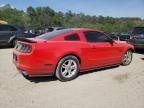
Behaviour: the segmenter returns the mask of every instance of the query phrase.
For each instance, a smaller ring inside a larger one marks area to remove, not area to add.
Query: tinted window
[[[127,35],[120,35],[119,39],[122,41],[125,41],[129,39],[129,36]]]
[[[138,27],[134,28],[134,29],[132,33],[133,34],[144,34],[144,27]]]
[[[94,31],[90,32],[84,32],[84,34],[86,38],[87,41],[90,42],[108,42],[109,38],[108,40],[108,36],[107,38],[104,34],[97,32],[92,32]]]
[[[16,31],[18,30],[14,27],[9,25],[0,25],[0,31]]]
[[[117,40],[119,40],[119,37],[114,35],[109,35],[112,39]]]
[[[42,39],[47,40],[51,39],[63,34],[73,31],[72,29],[66,29],[62,30],[57,30],[50,32],[44,34],[37,37],[38,38]]]
[[[80,38],[77,34],[74,34],[64,37],[65,40],[70,41],[79,41],[80,39]]]

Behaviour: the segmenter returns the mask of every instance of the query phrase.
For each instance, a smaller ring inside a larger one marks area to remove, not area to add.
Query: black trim
[[[28,39],[29,38],[17,38],[16,36],[16,40],[24,42],[34,43],[38,43],[36,41]]]

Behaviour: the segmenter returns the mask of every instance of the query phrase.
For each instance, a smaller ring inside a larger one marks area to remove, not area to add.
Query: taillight
[[[30,53],[32,50],[32,46],[28,44],[20,43],[22,42],[17,42],[16,47],[15,45],[15,49],[19,52],[26,53]]]

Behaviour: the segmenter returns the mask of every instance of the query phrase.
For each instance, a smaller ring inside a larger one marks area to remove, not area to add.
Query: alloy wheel
[[[131,63],[132,59],[132,51],[128,50],[125,54],[122,62],[123,62],[123,65],[127,65]]]
[[[75,61],[73,60],[66,60],[62,65],[61,69],[61,73],[63,77],[68,78],[72,77],[74,74],[75,76],[75,74],[77,70],[77,65]]]

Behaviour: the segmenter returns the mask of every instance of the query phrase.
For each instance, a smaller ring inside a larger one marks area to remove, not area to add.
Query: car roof
[[[19,30],[25,30],[25,27],[12,24],[0,24],[0,25],[5,26],[11,26],[17,28]]]
[[[11,24],[0,24],[0,25],[5,26],[12,26],[18,29],[19,29],[19,26]]]
[[[63,29],[65,30],[78,31],[95,31],[104,32],[97,29],[82,28],[65,28],[67,29]]]
[[[55,30],[51,32],[50,32],[37,36],[37,38],[47,40],[49,40],[56,37],[60,35],[63,35],[71,32],[84,31],[95,31],[102,32],[98,30],[89,29],[85,28],[68,28],[66,29],[59,30]]]

